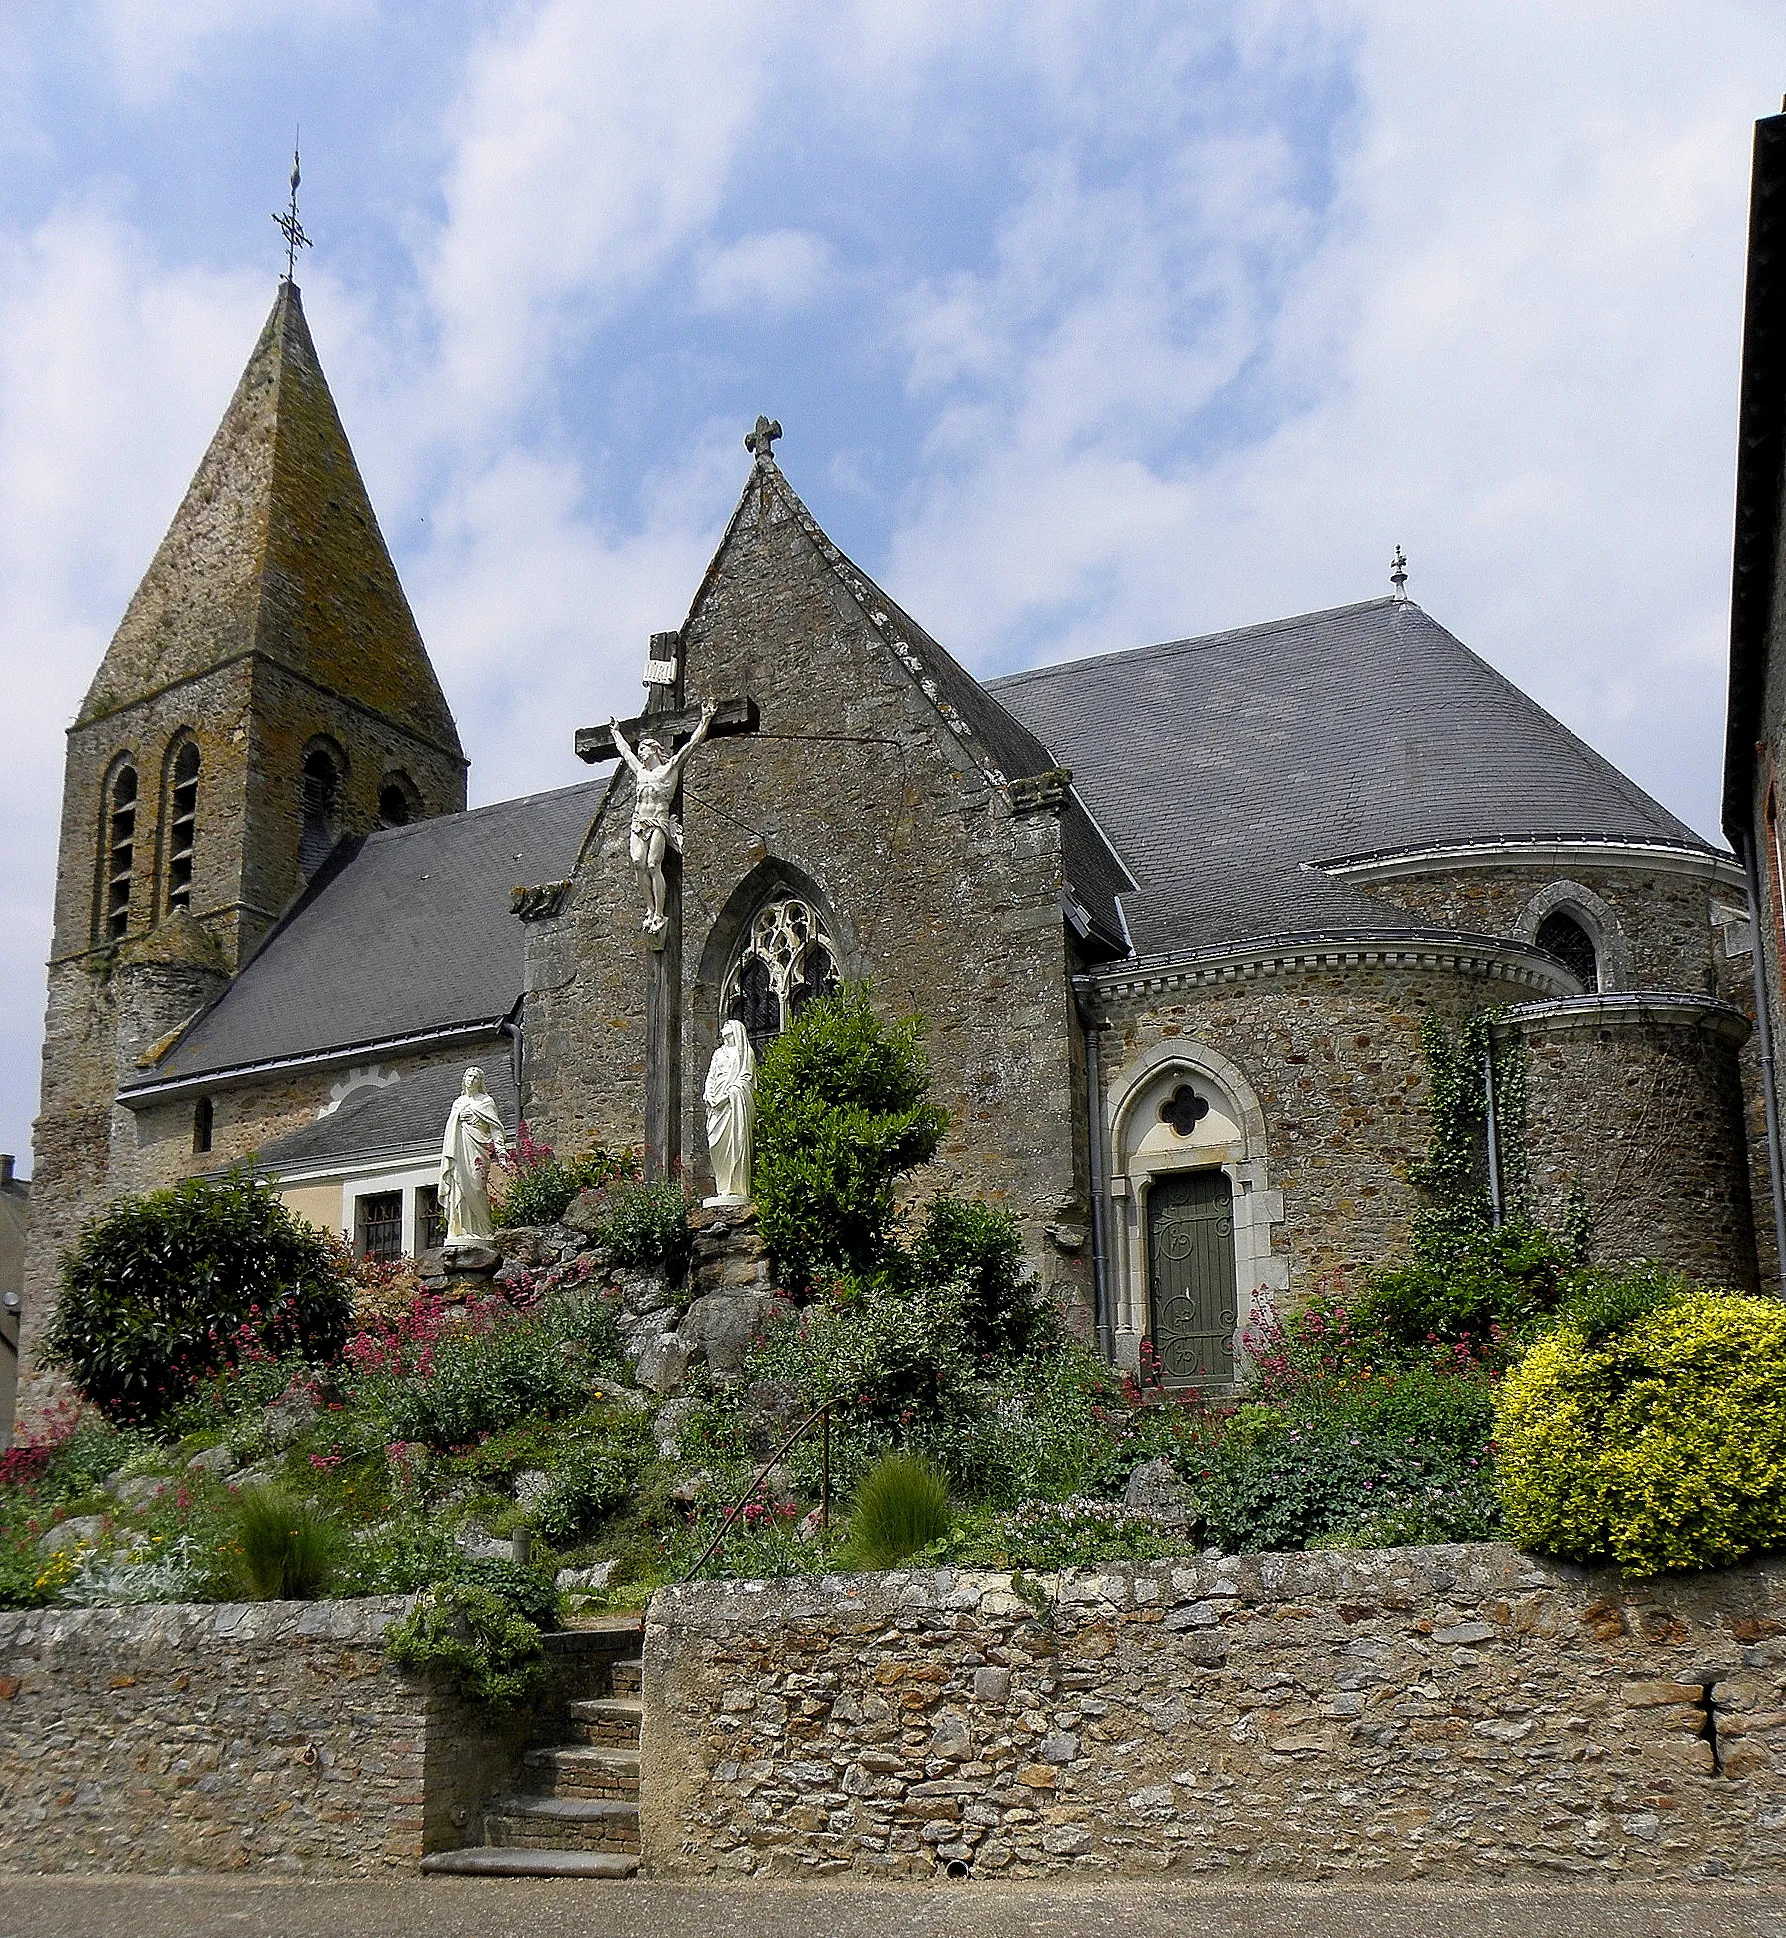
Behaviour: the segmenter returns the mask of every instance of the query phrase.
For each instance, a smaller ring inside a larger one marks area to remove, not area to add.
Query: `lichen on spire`
[[[315,350],[296,283],[282,279],[270,314],[226,412],[88,691],[79,720],[91,721],[243,654],[256,654],[377,712],[437,745],[458,752],[457,732],[384,541]]]

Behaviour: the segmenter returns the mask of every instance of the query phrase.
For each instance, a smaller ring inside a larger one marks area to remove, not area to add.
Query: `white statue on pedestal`
[[[445,1249],[451,1251],[457,1243],[488,1242],[493,1234],[487,1184],[492,1163],[506,1161],[507,1147],[498,1111],[485,1086],[483,1070],[473,1065],[464,1072],[461,1095],[454,1102],[443,1138],[439,1192],[441,1213],[446,1227]]]
[[[723,1025],[721,1041],[711,1061],[704,1088],[709,1152],[715,1175],[716,1194],[704,1202],[709,1206],[739,1205],[749,1201],[754,1120],[754,1085],[756,1059],[743,1023],[733,1019]]]
[[[711,701],[704,706],[699,724],[685,747],[671,756],[660,740],[642,732],[637,755],[627,743],[616,720],[609,723],[616,749],[635,777],[635,798],[630,833],[630,859],[646,895],[647,909],[641,928],[655,938],[668,927],[667,889],[662,863],[668,848],[682,851],[682,831],[672,811],[682,771],[695,748],[705,739],[717,710]]]

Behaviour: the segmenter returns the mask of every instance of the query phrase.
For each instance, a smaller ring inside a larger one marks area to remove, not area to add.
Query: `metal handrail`
[[[828,1398],[788,1435],[759,1471],[744,1494],[733,1504],[698,1559],[681,1579],[687,1583],[697,1577],[755,1495],[767,1475],[816,1423],[823,1423],[820,1532],[828,1532],[831,1495],[830,1457],[830,1410],[833,1402]]]

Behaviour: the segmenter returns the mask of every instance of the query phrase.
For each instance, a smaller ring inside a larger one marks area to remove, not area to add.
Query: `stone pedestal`
[[[689,1222],[693,1237],[690,1276],[690,1288],[697,1296],[710,1293],[766,1293],[772,1289],[768,1252],[760,1236],[756,1206],[748,1201],[739,1204],[702,1206],[690,1212]]]

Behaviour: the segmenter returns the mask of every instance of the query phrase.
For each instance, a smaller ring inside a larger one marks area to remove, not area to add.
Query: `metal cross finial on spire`
[[[744,438],[745,447],[752,452],[758,463],[773,463],[773,443],[783,435],[781,424],[760,414],[753,429]]]
[[[1397,544],[1392,560],[1390,578],[1393,590],[1392,597],[1399,602],[1407,602],[1406,586],[1408,577],[1407,569],[1407,560],[1401,546]]]
[[[288,211],[273,215],[273,219],[285,238],[287,247],[287,265],[285,281],[292,283],[297,250],[312,247],[311,240],[304,231],[298,219],[297,193],[301,178],[298,142],[298,135],[295,131],[293,162],[290,177],[290,201]]]

